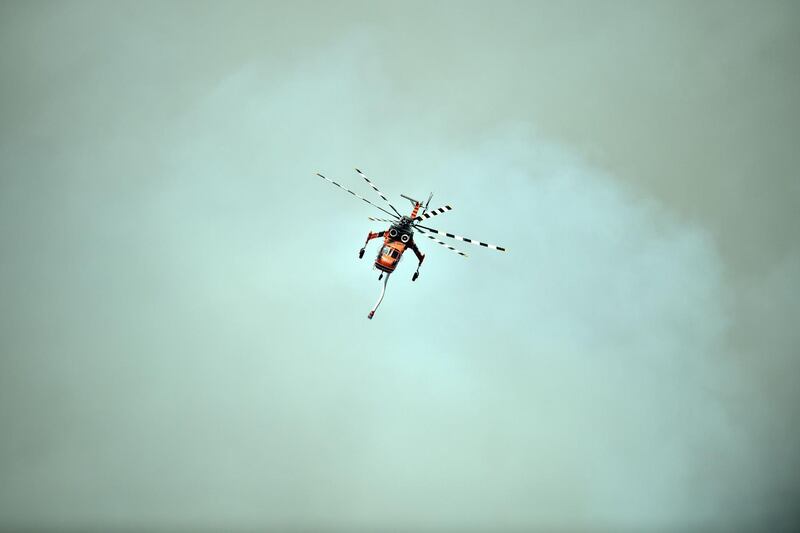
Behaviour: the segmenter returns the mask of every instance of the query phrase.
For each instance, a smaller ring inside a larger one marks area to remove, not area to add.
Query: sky
[[[800,526],[800,403],[797,317],[800,276],[800,155],[800,8],[793,2],[6,2],[0,12],[0,530],[79,531],[796,531]],[[356,257],[368,232],[386,228],[366,218],[383,214],[315,176],[319,171],[382,206],[353,168],[361,168],[402,211],[412,207],[400,194],[454,207],[429,225],[509,248],[506,254],[455,242],[465,259],[422,237],[416,240],[427,257],[414,283],[414,256],[403,258],[373,321],[365,318],[380,292],[373,240],[363,260]]]

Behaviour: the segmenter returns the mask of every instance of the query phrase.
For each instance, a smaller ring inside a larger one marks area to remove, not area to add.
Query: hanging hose
[[[375,312],[382,301],[386,290],[386,286],[390,275],[390,273],[386,273],[384,281],[379,298],[373,309],[369,312],[368,316],[369,320],[373,318]]]

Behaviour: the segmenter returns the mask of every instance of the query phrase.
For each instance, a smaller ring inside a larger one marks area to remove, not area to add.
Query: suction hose
[[[373,309],[369,312],[368,316],[369,320],[373,318],[375,312],[382,301],[384,297],[390,273],[385,273],[385,277],[379,298]]]

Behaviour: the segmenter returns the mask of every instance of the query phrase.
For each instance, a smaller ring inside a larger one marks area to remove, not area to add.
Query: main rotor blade
[[[446,204],[445,206],[432,210],[429,212],[425,212],[421,215],[413,219],[413,221],[417,222],[436,216],[452,209],[452,207]]]
[[[393,224],[397,222],[397,220],[392,220],[380,218],[370,217],[367,218],[372,221],[385,222],[391,223]]]
[[[389,215],[394,217],[396,215],[374,204],[368,200],[362,197],[332,180],[319,173],[317,173],[318,176],[330,182],[340,188],[348,192],[354,196],[375,207]]]
[[[491,244],[456,235],[438,230],[433,228],[429,228],[424,226],[414,225],[415,228],[422,228],[431,232],[461,241],[473,244],[479,246],[485,247],[493,249],[500,251],[506,251],[506,248]]]
[[[365,180],[381,197],[397,215],[398,217],[402,216],[397,210],[389,201],[387,197],[379,190],[373,182],[369,180],[365,174],[357,168],[355,169]]]
[[[464,257],[467,257],[467,254],[444,242],[439,240],[418,228],[414,228],[426,237]]]

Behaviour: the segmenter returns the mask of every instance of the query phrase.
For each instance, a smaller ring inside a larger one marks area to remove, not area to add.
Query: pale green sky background
[[[243,3],[3,2],[0,16],[0,530],[451,531],[793,531],[800,527],[800,407],[798,350],[800,62],[800,8],[793,2]],[[369,260],[355,257],[368,231],[382,229],[365,218],[379,213],[313,175],[317,170],[380,202],[351,168],[363,168],[404,210],[401,193],[455,206],[432,226],[509,247],[507,255],[459,244],[471,256],[465,260],[425,239],[417,240],[428,256],[415,284],[413,257],[403,260],[374,321],[365,320],[380,288]]]

